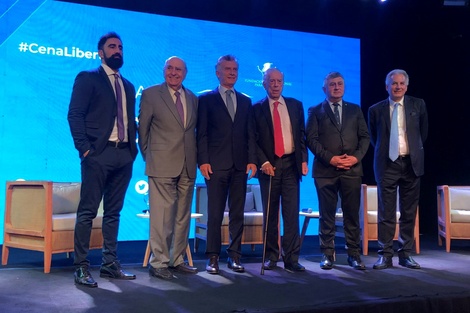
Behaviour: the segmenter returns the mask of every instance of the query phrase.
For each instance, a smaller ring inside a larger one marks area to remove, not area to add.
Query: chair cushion
[[[453,208],[450,212],[451,216],[451,222],[454,223],[470,223],[470,210],[454,210]]]
[[[369,211],[367,212],[368,222],[370,224],[377,224],[378,222],[378,212],[376,211]],[[397,211],[396,215],[397,221],[399,220],[400,216],[400,212]]]
[[[75,226],[76,217],[76,213],[67,213],[65,214],[53,214],[52,219],[52,230],[55,231],[74,230]],[[101,228],[103,216],[102,215],[98,215],[93,221],[92,228]]]
[[[244,210],[245,212],[249,212],[256,211],[254,203],[254,197],[253,192],[247,192],[246,194]],[[225,211],[227,212],[229,211],[228,200],[226,204]]]
[[[245,212],[244,215],[244,225],[247,226],[258,226],[263,225],[263,213],[261,212],[253,211],[251,212]],[[229,222],[229,212],[224,212],[224,217],[222,222],[222,226],[227,226]]]
[[[53,214],[58,214],[75,213],[77,210],[80,198],[81,183],[53,183]]]

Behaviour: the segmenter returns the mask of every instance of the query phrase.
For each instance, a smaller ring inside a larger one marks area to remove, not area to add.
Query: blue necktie
[[[399,103],[395,103],[394,106],[392,114],[391,123],[390,137],[389,154],[389,158],[393,161],[394,161],[398,158],[399,154],[399,149],[398,128],[398,107]]]
[[[232,121],[234,120],[235,112],[234,104],[232,99],[231,94],[233,91],[229,89],[229,90],[226,91],[226,105],[229,113],[231,117]]]

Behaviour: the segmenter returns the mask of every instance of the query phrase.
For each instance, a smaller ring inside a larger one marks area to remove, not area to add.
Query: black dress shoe
[[[276,268],[277,266],[277,262],[275,261],[270,260],[266,261],[263,265],[263,268],[266,270],[272,270]]]
[[[290,263],[292,264],[286,263],[284,264],[284,268],[287,272],[292,273],[297,272],[301,272],[305,271],[305,267],[299,263],[297,262],[293,263]]]
[[[100,272],[100,277],[117,279],[126,280],[131,280],[136,279],[136,275],[123,271],[119,262],[118,261],[114,261],[114,262],[105,265],[101,265]]]
[[[373,269],[379,269],[379,270],[388,268],[393,267],[392,257],[382,256],[380,256],[377,262],[373,265]]]
[[[197,268],[193,267],[186,263],[181,263],[175,267],[171,267],[171,269],[172,269],[179,272],[183,273],[192,274],[196,274],[197,272]]]
[[[323,254],[320,264],[320,268],[325,270],[329,270],[333,268],[333,257],[334,256],[330,255]]]
[[[173,279],[173,275],[166,267],[160,268],[155,268],[151,266],[149,266],[149,275],[153,277],[155,277],[166,280],[170,280]]]
[[[400,257],[399,260],[399,265],[412,269],[419,269],[422,267],[410,256],[406,257]]]
[[[235,272],[244,272],[245,270],[244,266],[241,263],[239,257],[232,257],[234,258],[229,257],[227,261],[228,265],[228,268],[233,270]]]
[[[364,270],[366,269],[365,265],[362,261],[359,255],[355,255],[351,256],[348,256],[348,258],[347,260],[349,265],[352,267],[357,270]]]
[[[78,268],[77,268],[74,274],[74,279],[76,284],[94,288],[98,286],[97,282],[94,280],[91,274],[88,269],[88,266],[82,266]]]
[[[219,273],[218,256],[211,256],[208,260],[206,266],[206,271],[211,274],[217,274]]]

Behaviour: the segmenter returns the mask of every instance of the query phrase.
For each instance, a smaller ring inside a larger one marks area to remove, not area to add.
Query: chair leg
[[[186,248],[186,255],[188,260],[188,264],[192,267],[193,265],[193,261],[191,253],[191,251],[190,246],[188,241],[188,244]]]
[[[2,249],[2,265],[7,265],[8,261],[9,253],[9,246],[8,248],[4,242]]]
[[[143,267],[147,267],[149,261],[150,253],[150,243],[148,240],[147,245],[144,257],[143,263]]]
[[[362,241],[363,255],[368,255],[368,243],[367,239],[362,238],[364,239]]]
[[[450,241],[451,243],[450,235],[446,233],[446,252],[450,252]]]
[[[44,273],[50,273],[51,265],[52,253],[46,252],[44,252]]]

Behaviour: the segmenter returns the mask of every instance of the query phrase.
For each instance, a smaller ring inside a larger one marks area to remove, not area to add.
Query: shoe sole
[[[421,266],[417,265],[419,266],[408,266],[405,264],[399,264],[400,266],[412,269],[421,269]]]
[[[117,279],[122,280],[134,280],[136,279],[135,275],[134,277],[116,277],[110,274],[100,273],[100,277],[103,278]]]
[[[243,269],[232,268],[234,267],[228,266],[228,268],[235,272],[241,273],[245,272],[245,271],[244,267]]]
[[[75,285],[80,286],[82,286],[90,288],[97,288],[98,286],[98,284],[97,283],[93,284],[85,284],[75,281],[74,280],[75,284]]]
[[[373,269],[380,270],[386,269],[388,268],[392,268],[393,266],[393,264],[389,264],[391,265],[382,266],[378,267],[380,266],[375,266],[374,264]]]

